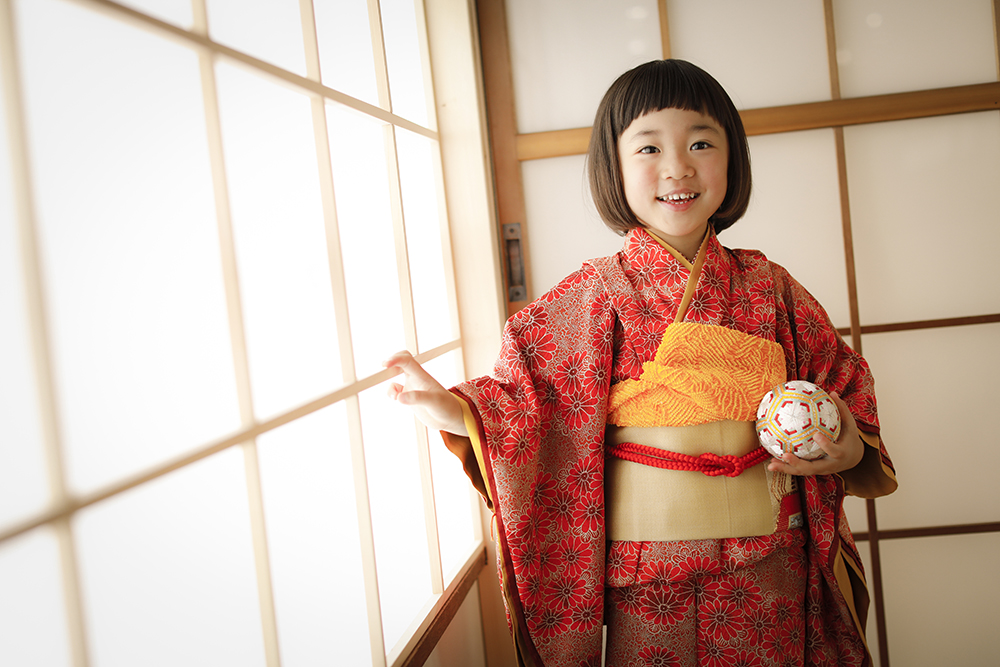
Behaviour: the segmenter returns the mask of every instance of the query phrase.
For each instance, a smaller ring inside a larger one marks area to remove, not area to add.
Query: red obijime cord
[[[719,476],[736,477],[744,471],[770,458],[769,452],[761,446],[741,457],[708,453],[695,456],[672,452],[641,444],[627,442],[609,446],[608,453],[620,459],[664,469],[693,471],[700,472],[708,476]]]

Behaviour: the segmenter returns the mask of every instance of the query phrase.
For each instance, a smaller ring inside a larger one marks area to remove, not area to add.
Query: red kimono
[[[508,321],[494,374],[460,384],[452,390],[464,400],[470,440],[444,434],[447,445],[465,461],[465,467],[494,512],[500,574],[511,629],[521,664],[576,667],[599,665],[606,603],[628,611],[630,584],[658,586],[694,563],[714,572],[726,571],[797,541],[801,563],[788,565],[805,584],[804,615],[793,634],[798,647],[775,646],[770,654],[754,639],[755,623],[781,623],[785,611],[754,621],[746,613],[720,629],[718,642],[659,653],[651,648],[641,655],[648,664],[680,664],[697,649],[697,664],[778,664],[870,664],[863,636],[867,602],[862,565],[841,508],[844,492],[871,498],[893,491],[896,481],[880,438],[872,378],[865,361],[843,342],[819,304],[784,270],[757,251],[725,249],[711,233],[704,243],[695,267],[642,230],[632,230],[619,254],[591,261]],[[867,445],[863,462],[843,475],[802,478],[799,488],[807,528],[762,539],[754,537],[674,542],[608,542],[604,522],[605,431],[612,385],[639,378],[680,310],[683,322],[723,327],[776,343],[783,352],[786,379],[804,379],[840,394],[851,410]],[[640,607],[658,594],[658,588],[633,601],[639,620],[673,622]],[[716,566],[690,556],[708,548],[716,553]]]

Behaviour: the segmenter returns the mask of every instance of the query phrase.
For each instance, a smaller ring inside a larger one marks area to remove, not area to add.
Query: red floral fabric
[[[830,597],[821,567],[810,567],[810,560],[823,547],[811,545],[808,532],[798,529],[763,537],[652,543],[617,542],[609,543],[605,619],[608,626],[608,666],[671,664],[680,667],[703,665],[864,665],[868,655],[861,637],[843,621],[851,613],[842,602]],[[819,532],[833,532],[829,525],[817,528]]]
[[[460,384],[453,390],[468,401],[477,420],[484,453],[484,467],[496,514],[499,563],[511,627],[525,663],[575,667],[599,661],[605,604],[606,547],[603,520],[604,431],[610,383],[640,376],[643,363],[652,359],[664,332],[678,310],[691,270],[642,230],[632,230],[619,254],[591,261],[508,321],[494,374]],[[704,251],[708,253],[684,321],[727,327],[780,343],[784,349],[788,379],[807,379],[843,396],[863,431],[879,433],[872,377],[863,359],[844,344],[819,304],[789,274],[756,251],[726,249],[712,235]],[[824,582],[820,623],[837,637],[858,634],[832,576],[833,559],[842,546],[852,560],[860,564],[839,509],[844,487],[838,478],[819,477],[805,482],[807,502],[833,501],[810,515],[810,537],[805,544],[807,571]],[[638,614],[666,619],[687,613],[689,598],[650,587],[644,598],[621,604],[638,606]],[[609,555],[610,572],[622,572],[638,563],[638,554],[625,547]],[[713,612],[722,634],[737,632],[723,622],[732,609],[743,610],[733,598],[720,599]],[[648,664],[672,664],[673,657],[649,648]],[[735,649],[704,658],[716,662],[743,659]],[[738,632],[753,633],[753,620],[744,613]],[[674,576],[665,571],[649,574],[649,582]],[[696,559],[683,568],[717,567]],[[753,538],[738,549],[754,551]],[[744,594],[746,606],[754,599],[751,591]]]

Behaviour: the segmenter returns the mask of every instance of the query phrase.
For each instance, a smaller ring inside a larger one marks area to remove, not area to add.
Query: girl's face
[[[618,141],[618,149],[626,200],[631,210],[645,227],[690,259],[696,252],[705,233],[709,217],[715,213],[723,202],[727,189],[728,143],[725,131],[712,117],[696,111],[667,108],[637,117],[624,131]]]

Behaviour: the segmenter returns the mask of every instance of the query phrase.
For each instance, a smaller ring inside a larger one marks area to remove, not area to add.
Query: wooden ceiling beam
[[[836,127],[1000,109],[1000,82],[987,83],[945,88],[745,110],[740,113],[749,136],[814,129]],[[586,154],[591,128],[575,128],[571,129],[518,135],[516,139],[516,154],[519,161],[543,158]]]

